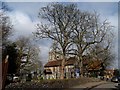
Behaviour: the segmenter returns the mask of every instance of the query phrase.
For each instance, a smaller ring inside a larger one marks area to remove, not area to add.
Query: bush
[[[61,80],[60,79],[58,80],[43,80],[39,81],[41,80],[28,82],[22,83],[17,83],[11,84],[7,86],[6,85],[6,89],[13,88],[23,88],[21,89],[28,88],[69,88],[73,86],[83,84],[88,82],[101,81],[98,79],[92,78],[88,78],[85,77],[81,78],[76,78],[78,79],[74,78]]]

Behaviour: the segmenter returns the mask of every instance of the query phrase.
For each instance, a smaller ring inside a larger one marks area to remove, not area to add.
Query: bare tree
[[[102,22],[100,20],[99,16],[96,12],[94,13],[84,12],[80,12],[78,16],[77,17],[76,21],[74,22],[75,26],[74,33],[73,42],[76,46],[76,48],[74,50],[76,53],[78,57],[78,61],[79,59],[78,63],[81,65],[79,65],[81,68],[81,76],[82,74],[82,64],[83,66],[82,61],[83,63],[82,59],[83,60],[82,56],[85,55],[89,48],[93,46],[94,45],[101,43],[102,43],[104,42],[104,44],[106,47],[107,48],[108,48],[111,42],[110,41],[111,37],[110,37],[106,39],[108,40],[106,44],[104,41],[106,41],[105,40],[108,35],[110,36],[112,35],[111,31],[113,26],[111,26],[109,22],[106,20]]]
[[[66,59],[67,54],[74,54],[78,56],[78,65],[79,65],[81,69],[81,74],[82,72],[82,64],[83,56],[88,50],[88,49],[94,45],[105,42],[103,43],[107,48],[107,44],[108,44],[111,43],[110,38],[112,34],[111,31],[113,27],[114,26],[111,26],[109,22],[106,20],[102,22],[99,17],[99,16],[96,12],[92,13],[90,12],[80,11],[75,4],[69,4],[65,5],[57,3],[57,4],[48,5],[48,6],[41,8],[41,10],[39,14],[39,17],[44,20],[46,21],[42,23],[37,25],[37,30],[34,34],[39,38],[50,38],[55,41],[57,42],[58,46],[61,51],[63,56],[62,67],[61,79],[64,75],[64,67]],[[72,45],[76,46],[74,47],[76,48],[71,48]],[[107,43],[105,41],[106,38],[107,37]],[[74,53],[69,53],[72,51]],[[43,24],[44,23],[46,24]]]
[[[26,68],[30,70],[32,70],[34,68],[35,69],[39,68],[39,70],[41,66],[42,68],[42,63],[39,62],[41,62],[40,59],[40,50],[38,46],[32,43],[32,39],[31,41],[30,37],[27,37],[21,36],[17,39],[19,40],[16,40],[16,43],[19,55],[18,58],[20,62],[21,60],[20,65],[21,63],[21,69],[20,67],[21,70]],[[22,64],[23,61],[24,64]]]
[[[79,11],[76,6],[77,5],[72,4],[68,5],[58,4],[60,3],[54,3],[56,4],[52,4],[45,7],[41,8],[41,11],[39,13],[39,18],[41,18],[47,22],[45,23],[37,24],[37,30],[34,34],[37,36],[35,37],[44,38],[50,38],[58,43],[59,49],[61,50],[63,58],[62,62],[61,79],[65,78],[64,77],[64,69],[66,58],[66,53],[68,49],[71,45],[72,29],[73,31],[74,25],[75,24],[73,24],[76,19],[75,17],[78,15],[78,11]]]
[[[32,47],[31,45],[31,49],[29,54],[30,56],[30,60],[29,60],[31,64],[32,67],[33,65],[33,68],[30,68],[36,70],[36,72],[39,68],[39,71],[42,67],[42,62],[40,60],[40,49],[37,45],[33,45]]]
[[[29,59],[26,64],[25,64],[21,67],[21,71],[26,71],[24,70],[33,71],[40,71],[42,68],[42,62],[40,60],[40,52],[39,48],[36,47],[38,46],[32,46],[30,49],[28,55],[29,53]],[[28,60],[28,57],[27,58]]]
[[[104,65],[105,68],[110,65],[111,65],[111,64],[115,58],[115,56],[112,51],[111,43],[110,43],[107,45],[100,43],[102,44],[97,44],[90,48],[89,49],[89,55],[93,58],[98,59],[96,60],[101,60],[101,61]]]
[[[1,5],[1,7],[0,7],[0,36],[2,36],[0,39],[2,41],[2,45],[4,46],[7,43],[9,35],[11,35],[12,31],[13,28],[12,28],[12,25],[9,16],[7,16],[6,12],[9,11],[9,8],[6,3],[0,2]],[[1,39],[2,39],[2,40]]]

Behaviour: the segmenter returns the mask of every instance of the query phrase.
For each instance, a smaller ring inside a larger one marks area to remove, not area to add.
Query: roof
[[[61,66],[62,62],[62,58],[61,60],[58,60],[50,61],[46,64],[45,65],[44,67],[54,67]],[[67,60],[65,65],[74,65],[77,59],[75,57],[71,57],[68,59]]]
[[[84,60],[83,64],[86,65],[87,65],[87,69],[90,70],[99,70],[101,67],[101,60],[89,60],[88,58],[84,57],[83,58],[83,62]],[[59,60],[50,61],[47,63],[46,63],[44,67],[54,67],[61,66],[62,60],[63,59]],[[65,64],[66,66],[69,65],[74,65],[76,63],[77,59],[76,57],[71,57],[69,58],[68,58]]]
[[[103,63],[99,60],[95,60],[91,62],[88,64],[88,69],[91,70],[100,70],[101,68],[101,63]]]
[[[53,60],[55,61],[49,61],[47,64],[46,63],[44,67],[52,67],[61,66],[61,64],[62,60]]]

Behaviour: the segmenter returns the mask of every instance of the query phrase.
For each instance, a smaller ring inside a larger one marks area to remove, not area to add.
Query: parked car
[[[20,80],[20,78],[18,76],[14,76],[13,78],[13,82],[19,82]]]
[[[9,83],[19,82],[20,80],[19,76],[17,76],[14,74],[8,74],[7,77],[6,81],[9,85]]]
[[[120,77],[114,76],[116,77],[112,77],[111,81],[114,82],[118,82],[116,83],[120,82]]]

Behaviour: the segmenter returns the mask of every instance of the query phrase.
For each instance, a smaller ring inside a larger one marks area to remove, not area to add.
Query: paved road
[[[118,84],[119,83],[107,82],[109,83],[102,84],[88,90],[95,90],[99,88],[101,90],[120,90],[117,88]]]
[[[79,85],[72,87],[73,88],[92,88],[90,87],[98,85],[102,84],[107,83],[106,81],[102,81],[100,82],[91,82]]]
[[[111,82],[107,82],[103,81],[101,82],[96,82],[88,83],[80,85],[73,87],[72,88],[76,88],[80,90],[100,90],[98,89],[102,90],[120,90],[120,89],[118,89],[118,83]],[[71,89],[73,90],[75,89]]]

